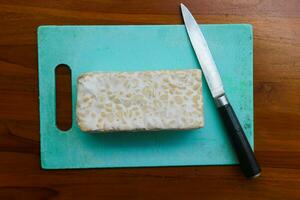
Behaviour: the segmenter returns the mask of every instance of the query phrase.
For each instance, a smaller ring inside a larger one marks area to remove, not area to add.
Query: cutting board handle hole
[[[65,131],[69,130],[72,126],[72,97],[71,70],[69,66],[65,64],[60,64],[55,68],[55,72],[56,104],[56,124],[57,128],[63,131]]]

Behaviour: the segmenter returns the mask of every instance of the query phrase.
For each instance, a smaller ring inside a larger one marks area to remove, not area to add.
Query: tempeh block
[[[78,77],[77,86],[77,103],[76,107],[77,121],[81,131],[94,132],[125,131],[152,130],[189,129],[199,128],[204,126],[201,72],[198,68],[188,70],[167,70],[155,71],[133,72],[96,72],[83,74]]]

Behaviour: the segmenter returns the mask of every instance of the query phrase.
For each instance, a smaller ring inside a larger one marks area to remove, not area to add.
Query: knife
[[[181,4],[181,10],[185,26],[189,37],[197,58],[201,66],[204,75],[211,93],[214,99],[215,103],[218,108],[220,115],[223,119],[224,124],[227,130],[228,135],[234,148],[242,170],[246,177],[251,178],[256,178],[261,174],[261,170],[259,165],[252,150],[246,137],[242,127],[225,93],[221,79],[217,68],[210,51],[206,41],[196,21],[190,12],[184,4]]]

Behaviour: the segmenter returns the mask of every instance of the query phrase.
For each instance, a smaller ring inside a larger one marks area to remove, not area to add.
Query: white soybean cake
[[[120,131],[155,130],[186,129],[192,129],[199,128],[204,126],[202,89],[201,72],[198,68],[189,70],[169,70],[155,71],[133,72],[96,72],[83,74],[79,76],[77,84],[77,121],[79,126],[82,131],[93,132]]]

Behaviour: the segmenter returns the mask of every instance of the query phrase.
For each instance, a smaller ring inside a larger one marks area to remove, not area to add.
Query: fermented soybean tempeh
[[[123,131],[151,130],[190,129],[203,127],[204,123],[203,112],[203,99],[202,94],[201,71],[197,69],[189,70],[169,70],[155,71],[133,72],[96,72],[83,74],[79,76],[77,84],[77,121],[79,126],[82,131],[93,132]]]

